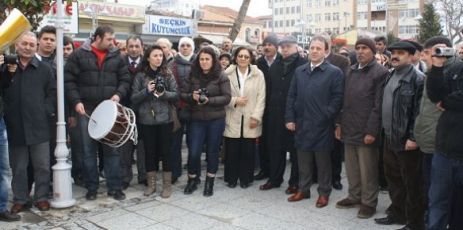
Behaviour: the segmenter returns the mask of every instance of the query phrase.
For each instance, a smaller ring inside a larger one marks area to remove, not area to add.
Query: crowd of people
[[[296,202],[311,198],[311,185],[318,183],[316,208],[328,206],[331,189],[342,190],[341,173],[344,159],[348,185],[346,197],[335,204],[337,208],[358,208],[357,218],[367,219],[375,215],[380,190],[388,191],[391,202],[384,217],[373,220],[380,225],[401,224],[403,229],[463,229],[463,195],[463,46],[452,55],[436,56],[436,49],[452,48],[451,40],[442,36],[430,37],[423,45],[407,39],[388,45],[385,37],[359,38],[353,48],[343,47],[335,51],[328,35],[315,35],[304,50],[292,35],[280,39],[274,35],[268,35],[256,49],[245,46],[235,47],[227,37],[219,48],[206,39],[180,38],[176,52],[170,39],[160,38],[152,45],[146,45],[138,35],[129,36],[125,42],[115,43],[114,30],[108,26],[99,26],[90,38],[77,48],[70,37],[64,37],[66,113],[74,183],[87,189],[86,200],[97,200],[100,175],[106,178],[107,195],[117,200],[125,200],[124,190],[130,186],[133,179],[132,164],[136,160],[138,183],[146,186],[143,196],[151,196],[157,192],[157,177],[162,178],[161,198],[172,196],[172,186],[182,175],[182,145],[184,137],[188,152],[185,195],[194,194],[204,177],[203,196],[213,196],[215,180],[220,162],[224,162],[224,181],[228,187],[246,189],[256,181],[267,180],[258,187],[263,191],[282,186],[288,155],[291,167],[286,193],[288,202]],[[56,28],[46,25],[38,33],[26,32],[15,43],[16,57],[0,55],[1,122],[0,127],[0,221],[20,220],[18,213],[34,205],[41,211],[49,210],[56,134]],[[138,141],[129,141],[117,148],[99,142],[91,138],[88,131],[89,116],[103,100],[111,100],[134,110],[137,123]],[[13,205],[8,211],[7,173],[11,166]],[[201,160],[205,151],[206,171],[202,173]]]

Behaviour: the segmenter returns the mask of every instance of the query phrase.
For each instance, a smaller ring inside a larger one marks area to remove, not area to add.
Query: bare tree
[[[436,5],[436,9],[438,9],[445,24],[445,30],[450,39],[455,43],[459,43],[459,42],[463,41],[463,38],[461,33],[463,29],[463,0],[433,0]]]
[[[230,32],[229,37],[233,42],[237,36],[238,35],[241,28],[242,23],[244,20],[246,16],[248,8],[250,4],[251,0],[243,0],[242,4],[239,11],[238,16],[235,21]]]

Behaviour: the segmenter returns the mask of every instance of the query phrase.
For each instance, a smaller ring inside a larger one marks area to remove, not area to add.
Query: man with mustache
[[[275,35],[268,35],[263,41],[263,56],[257,59],[257,65],[259,69],[263,72],[266,85],[266,95],[268,95],[270,86],[269,75],[269,70],[271,66],[281,60],[281,55],[277,52],[279,40]],[[269,175],[269,161],[267,152],[265,149],[265,144],[266,138],[264,135],[264,130],[263,130],[262,135],[259,139],[259,155],[260,169],[259,173],[254,176],[254,180],[261,180],[267,178]],[[265,127],[267,121],[267,117],[264,112],[263,121],[263,129]],[[268,97],[265,98],[268,99]]]
[[[383,151],[385,176],[389,186],[389,195],[392,202],[387,217],[375,219],[375,223],[383,225],[400,224],[406,225],[400,229],[424,230],[424,217],[425,205],[422,178],[422,162],[423,154],[419,149],[414,137],[414,123],[419,111],[424,81],[424,75],[412,65],[412,58],[415,52],[416,48],[408,42],[401,41],[393,44],[388,48],[392,52],[391,59],[394,70],[390,73],[385,85],[383,94],[382,111],[382,126],[384,133],[384,142]]]

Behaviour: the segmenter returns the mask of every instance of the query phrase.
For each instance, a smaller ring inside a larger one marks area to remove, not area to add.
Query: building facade
[[[186,0],[152,0],[150,3],[150,7],[159,11],[170,12],[175,12],[176,14],[188,17],[191,17],[194,10],[198,10],[200,7],[198,1]]]

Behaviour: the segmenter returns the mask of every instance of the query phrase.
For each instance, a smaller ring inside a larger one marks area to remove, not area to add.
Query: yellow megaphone
[[[31,29],[32,28],[28,20],[18,9],[14,8],[4,22],[0,25],[0,52],[4,51],[7,48],[14,43],[17,38],[23,33]]]

